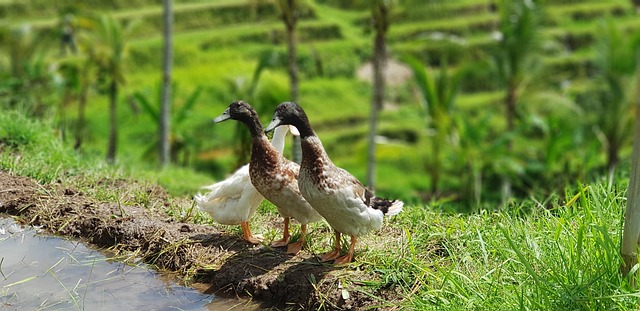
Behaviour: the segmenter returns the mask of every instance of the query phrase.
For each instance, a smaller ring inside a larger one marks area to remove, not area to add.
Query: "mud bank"
[[[397,293],[365,286],[366,282],[373,277],[352,267],[339,268],[319,263],[313,255],[304,250],[295,256],[286,255],[282,250],[251,246],[242,241],[239,237],[220,231],[210,226],[179,222],[165,213],[163,208],[173,200],[164,190],[156,186],[144,186],[150,200],[144,207],[114,202],[100,202],[77,190],[65,187],[58,183],[42,185],[31,179],[0,171],[0,212],[18,216],[19,221],[31,225],[42,226],[46,232],[58,235],[74,237],[121,254],[128,254],[133,258],[140,258],[161,270],[172,271],[189,280],[211,285],[207,291],[223,296],[250,297],[264,306],[282,309],[318,309],[335,310],[379,308],[394,308],[381,306],[380,298],[389,301],[398,300]],[[130,187],[127,181],[108,181],[94,187]]]

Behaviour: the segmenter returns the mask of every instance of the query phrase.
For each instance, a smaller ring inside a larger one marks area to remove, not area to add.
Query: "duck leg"
[[[356,242],[357,242],[357,237],[355,236],[351,236],[351,242],[349,250],[347,254],[346,255],[336,259],[334,263],[336,265],[342,265],[350,263],[352,261]]]
[[[243,232],[243,239],[248,242],[252,244],[258,244],[263,240],[258,236],[254,236],[251,232],[250,227],[248,221],[241,222],[241,224]]]
[[[301,224],[301,236],[299,241],[294,243],[289,244],[287,248],[287,254],[296,254],[301,250],[304,245],[306,239],[306,235],[307,225],[305,224]]]
[[[341,248],[340,244],[341,234],[340,232],[334,230],[335,237],[335,241],[334,248],[331,252],[326,253],[321,256],[320,261],[323,262],[329,261],[337,258],[340,254]]]
[[[289,231],[289,224],[290,220],[289,216],[284,218],[284,223],[283,238],[279,240],[272,243],[270,247],[280,247],[284,246],[288,244],[290,238]]]

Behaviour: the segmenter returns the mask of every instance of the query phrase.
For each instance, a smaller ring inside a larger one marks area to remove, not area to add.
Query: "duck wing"
[[[231,175],[224,180],[218,182],[203,188],[207,189],[211,191],[205,195],[207,200],[211,200],[215,198],[220,198],[224,197],[233,198],[239,197],[246,189],[246,185],[250,185],[249,166],[248,164],[243,166],[237,170]]]
[[[397,200],[390,200],[378,197],[369,189],[350,173],[342,168],[336,167],[338,176],[343,180],[343,185],[352,190],[353,198],[357,198],[366,206],[380,211],[385,215],[391,216],[399,213],[402,210],[404,202]]]

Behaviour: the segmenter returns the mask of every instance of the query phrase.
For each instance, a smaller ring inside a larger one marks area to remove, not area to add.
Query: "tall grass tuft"
[[[626,194],[614,186],[610,187],[604,183],[586,186],[572,206],[558,206],[548,209],[538,205],[528,213],[488,212],[467,215],[438,213],[421,207],[410,207],[389,225],[405,229],[403,240],[397,252],[371,255],[379,258],[370,260],[377,264],[375,270],[380,279],[378,286],[397,286],[405,293],[408,306],[413,309],[462,309],[499,310],[511,309],[568,310],[630,309],[637,305],[637,294],[628,286],[629,282],[618,270],[621,260],[619,253],[621,223]]]

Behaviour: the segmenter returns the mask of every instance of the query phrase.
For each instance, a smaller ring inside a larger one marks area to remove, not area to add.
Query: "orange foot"
[[[259,244],[263,241],[263,237],[259,235],[254,235],[246,237],[243,239],[249,243],[254,244]]]
[[[346,255],[338,258],[334,261],[334,265],[338,265],[337,266],[349,264],[352,260],[353,259],[353,255],[352,254],[348,254]]]
[[[242,222],[241,225],[243,232],[243,239],[249,243],[254,244],[260,244],[262,240],[262,236],[258,235],[253,235],[251,232],[248,222]]]
[[[340,254],[340,250],[339,249],[335,249],[330,252],[324,254],[320,257],[320,261],[323,262],[325,262],[333,260],[337,258]]]
[[[279,240],[272,243],[271,246],[272,247],[282,247],[287,245],[289,241],[289,237],[283,237],[283,238]]]
[[[287,250],[286,253],[295,255],[296,254],[301,250],[303,246],[303,242],[302,241],[298,241],[298,242],[288,244]]]

